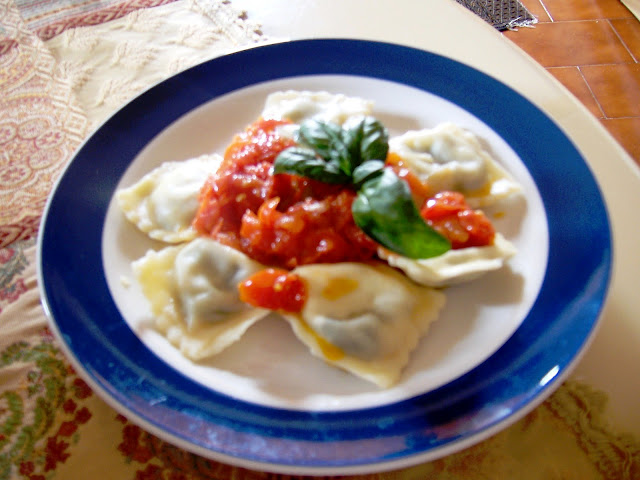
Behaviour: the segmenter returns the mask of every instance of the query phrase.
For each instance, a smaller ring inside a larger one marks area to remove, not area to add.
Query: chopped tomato
[[[349,190],[344,190],[337,194],[332,194],[320,199],[308,198],[289,207],[284,211],[279,210],[280,197],[276,197],[264,203],[256,213],[246,212],[242,222],[240,234],[245,241],[244,246],[248,255],[262,263],[293,268],[298,265],[314,263],[334,263],[344,261],[359,261],[372,258],[376,252],[377,244],[363,233],[354,223],[351,212],[351,205],[356,194]]]
[[[355,224],[350,210],[356,195],[353,189],[339,185],[333,185],[290,174],[273,175],[273,163],[280,152],[296,143],[293,139],[280,135],[280,128],[288,121],[259,119],[237,135],[227,149],[221,166],[206,182],[200,193],[200,206],[193,223],[197,231],[243,252],[252,258],[266,265],[288,269],[304,264],[370,260],[376,256],[378,245]],[[427,185],[410,172],[399,157],[391,152],[386,161],[397,175],[408,183],[417,204],[423,206],[421,213],[431,226],[450,240],[454,249],[492,244],[495,233],[490,221],[480,212],[471,209],[466,203],[463,195],[453,192],[445,192],[432,196]]]
[[[199,232],[208,234],[235,247],[239,246],[238,233],[242,217],[247,210],[256,211],[267,197],[272,187],[273,177],[271,172],[274,160],[279,152],[294,144],[293,140],[280,137],[277,132],[277,127],[288,122],[272,120],[260,120],[251,125],[242,133],[235,136],[233,141],[226,150],[221,166],[206,182],[200,193],[200,205],[194,221],[194,226]]]
[[[197,230],[241,251],[261,263],[282,268],[292,268],[303,264],[369,260],[375,255],[378,245],[356,226],[351,213],[351,206],[356,194],[350,189],[288,174],[272,175],[273,162],[280,152],[295,143],[291,139],[280,137],[277,127],[287,123],[286,121],[258,120],[235,138],[226,151],[222,165],[217,172],[208,179],[200,194],[200,207],[193,224]]]
[[[463,194],[457,192],[446,191],[437,194],[425,202],[421,210],[421,214],[428,224],[451,242],[453,249],[491,245],[495,236],[495,231],[493,225],[483,212],[471,209],[466,202]]]
[[[265,269],[254,274],[238,285],[239,292],[241,300],[256,307],[279,311],[289,312],[293,313],[301,311],[306,300],[306,286],[304,282],[300,277],[285,270],[277,269]]]

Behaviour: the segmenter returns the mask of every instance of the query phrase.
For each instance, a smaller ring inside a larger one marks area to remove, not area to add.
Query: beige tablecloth
[[[153,84],[192,65],[224,53],[270,40],[228,2],[208,0],[101,2],[89,5],[74,1],[36,4],[11,0],[0,0],[0,281],[0,479],[228,479],[291,478],[221,464],[183,451],[157,438],[133,424],[102,401],[73,370],[49,330],[40,301],[35,269],[36,239],[43,208],[54,183],[75,150],[95,127],[127,100]],[[570,379],[539,407],[517,423],[480,444],[446,458],[401,471],[367,475],[360,478],[409,479],[640,479],[640,438],[609,428],[605,419],[607,393]]]

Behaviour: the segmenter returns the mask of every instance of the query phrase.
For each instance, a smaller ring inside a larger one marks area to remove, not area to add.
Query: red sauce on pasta
[[[332,263],[348,261],[363,261],[373,258],[378,245],[356,226],[351,215],[351,206],[356,194],[350,189],[288,174],[272,175],[273,162],[280,152],[294,144],[293,140],[279,135],[278,128],[288,122],[260,119],[236,137],[226,150],[221,167],[207,181],[200,194],[200,207],[193,224],[197,230],[245,253],[250,257],[266,265],[289,269],[305,264],[316,263]]]
[[[457,192],[445,191],[437,194],[425,202],[421,210],[421,214],[428,224],[451,242],[453,249],[491,245],[495,236],[495,230],[492,224],[482,211],[471,209],[462,194]]]
[[[289,174],[272,175],[273,164],[278,154],[296,142],[280,134],[278,129],[289,122],[259,119],[235,137],[226,150],[221,167],[208,178],[200,194],[200,205],[193,224],[198,231],[243,252],[259,262],[272,267],[257,273],[239,285],[240,296],[243,301],[259,307],[290,312],[300,311],[306,298],[305,284],[301,279],[287,271],[303,264],[367,261],[375,257],[378,245],[354,224],[350,208],[356,194],[350,187],[332,185]],[[407,181],[427,223],[450,240],[454,249],[492,244],[495,232],[491,223],[482,212],[470,209],[461,193],[443,192],[432,196],[427,185],[420,182],[403,164],[401,159],[391,153],[386,161],[399,177]]]
[[[286,270],[269,268],[258,272],[254,274],[239,284],[238,288],[239,290],[240,300],[260,308],[265,308],[277,311],[292,312],[299,312],[302,308],[306,299],[306,285],[298,276]]]

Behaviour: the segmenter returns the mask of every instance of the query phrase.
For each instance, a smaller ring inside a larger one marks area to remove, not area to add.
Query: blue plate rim
[[[608,212],[596,180],[574,144],[546,114],[515,90],[471,67],[438,54],[401,45],[361,40],[326,39],[297,41],[261,46],[215,58],[159,83],[125,105],[92,134],[78,150],[52,191],[43,216],[38,243],[38,277],[42,290],[42,302],[53,329],[76,368],[111,405],[162,438],[208,457],[239,465],[286,473],[337,473],[378,471],[431,459],[475,443],[526,413],[550,394],[570,372],[593,335],[605,301],[611,274],[612,246]],[[109,295],[99,255],[95,256],[108,206],[115,184],[136,154],[154,137],[177,118],[213,98],[258,83],[297,75],[345,74],[379,78],[416,87],[449,99],[488,124],[519,154],[540,190],[549,224],[549,260],[539,296],[519,329],[498,351],[472,371],[434,391],[392,405],[341,412],[302,412],[255,405],[217,394],[158,364],[122,319]],[[90,161],[109,145],[121,147],[107,174]],[[485,101],[464,90],[472,85],[486,93]],[[532,152],[530,142],[543,132],[545,141]],[[64,211],[83,199],[81,215]],[[74,224],[79,218],[92,228],[90,233]],[[203,426],[196,433],[185,426],[197,422]],[[477,424],[473,431],[463,430],[471,418]],[[124,139],[116,134],[129,132],[142,135]],[[128,353],[137,351],[135,365]],[[153,372],[162,372],[163,378],[153,378]],[[162,110],[162,118],[148,114]],[[565,178],[574,179],[569,190]],[[292,58],[305,59],[299,62],[284,61]],[[517,122],[526,114],[528,123]],[[566,209],[575,212],[567,220]],[[247,69],[257,63],[261,69]],[[582,240],[588,233],[589,245]]]

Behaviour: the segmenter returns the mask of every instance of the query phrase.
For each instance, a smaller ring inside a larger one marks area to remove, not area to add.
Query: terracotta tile
[[[580,68],[597,101],[601,106],[606,118],[614,118],[640,116],[640,64],[636,63],[628,63],[630,64],[586,66]]]
[[[640,117],[632,117],[634,118],[612,119],[602,119],[602,123],[616,140],[620,143],[640,167]]]
[[[622,63],[635,61],[618,37],[608,21],[579,21],[577,22],[563,22],[539,23],[534,28],[520,29],[516,31],[503,33],[506,37],[513,41],[542,65],[548,67]]]
[[[593,95],[590,89],[578,67],[554,67],[547,70],[568,89],[580,102],[586,106],[593,115],[602,119],[604,115]]]
[[[618,0],[541,0],[549,13],[553,21],[563,21],[582,20],[601,19],[624,18],[633,17],[632,13]]]
[[[534,15],[538,20],[540,22],[550,22],[551,20],[544,7],[540,0],[521,0],[522,5],[524,5],[530,13]]]
[[[611,25],[618,34],[633,56],[636,62],[640,62],[640,22],[635,17],[630,19],[620,19],[610,20]]]

